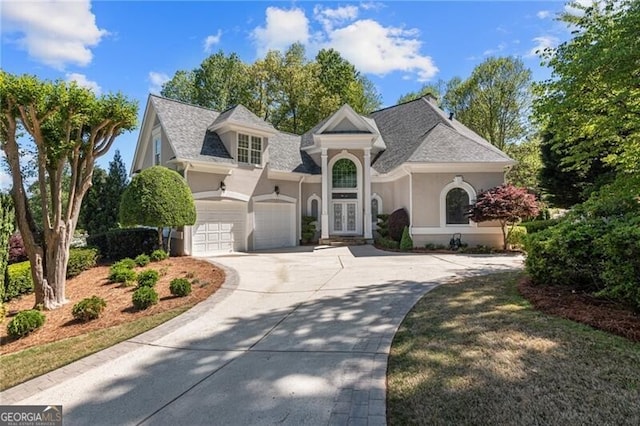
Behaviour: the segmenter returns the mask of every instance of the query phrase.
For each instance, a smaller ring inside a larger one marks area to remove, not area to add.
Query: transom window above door
[[[353,161],[345,158],[339,160],[333,165],[332,172],[332,188],[357,188],[357,168]]]
[[[245,163],[257,165],[261,165],[262,142],[262,138],[239,133],[238,136],[237,161],[241,163]]]

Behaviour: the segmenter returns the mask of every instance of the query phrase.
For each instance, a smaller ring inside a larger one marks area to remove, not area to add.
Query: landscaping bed
[[[205,299],[213,293],[224,283],[225,275],[223,271],[208,262],[187,257],[177,257],[151,263],[144,267],[135,268],[136,272],[151,269],[160,271],[160,278],[155,286],[160,302],[144,310],[136,310],[132,303],[132,294],[136,290],[135,286],[124,286],[118,283],[110,283],[108,279],[109,266],[99,266],[83,272],[77,276],[66,281],[66,296],[69,301],[66,305],[56,310],[43,312],[47,319],[42,327],[22,338],[16,340],[8,337],[7,324],[17,312],[33,308],[36,298],[32,293],[10,301],[5,304],[7,315],[0,329],[0,354],[6,354],[32,347],[116,326],[184,306],[190,306]],[[72,314],[73,305],[83,299],[95,296],[103,298],[107,305],[99,318],[86,322],[75,320]],[[174,278],[187,278],[192,284],[192,293],[185,297],[176,297],[171,294],[169,284]]]

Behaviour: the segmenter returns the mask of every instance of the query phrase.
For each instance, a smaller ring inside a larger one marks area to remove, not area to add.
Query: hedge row
[[[124,229],[116,229],[103,233],[92,235],[87,238],[87,244],[98,249],[103,259],[118,260],[125,258],[134,258],[141,254],[147,254],[149,255],[159,248],[157,229],[143,228],[126,228]]]

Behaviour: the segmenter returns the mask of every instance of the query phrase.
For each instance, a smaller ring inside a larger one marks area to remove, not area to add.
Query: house
[[[279,131],[241,105],[219,112],[152,95],[148,99],[131,170],[133,173],[155,165],[162,165],[178,171],[186,180],[193,193],[197,211],[196,225],[174,231],[175,245],[180,253],[197,256],[233,251],[247,251],[295,246],[301,239],[301,217],[307,215],[317,218],[321,240],[350,236],[372,239],[377,225],[377,215],[403,208],[409,213],[411,235],[416,246],[432,243],[447,244],[453,233],[461,233],[463,243],[500,246],[502,230],[494,223],[473,223],[463,214],[466,206],[475,199],[477,192],[503,183],[506,171],[516,162],[439,108],[432,98],[422,98],[374,112],[367,116],[360,115],[346,104],[302,136]]]

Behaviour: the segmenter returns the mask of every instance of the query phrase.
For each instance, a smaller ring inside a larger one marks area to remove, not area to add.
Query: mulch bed
[[[576,291],[567,287],[548,285],[534,285],[529,277],[524,277],[518,284],[518,289],[521,295],[531,302],[535,308],[543,312],[569,319],[602,330],[621,336],[636,342],[640,342],[640,314],[621,304],[606,300],[600,299],[588,294]]]

